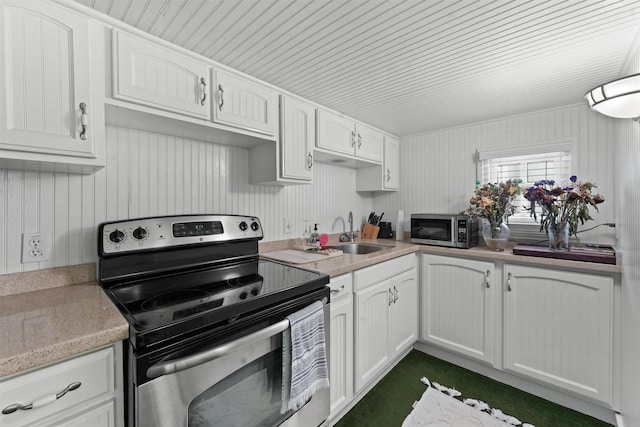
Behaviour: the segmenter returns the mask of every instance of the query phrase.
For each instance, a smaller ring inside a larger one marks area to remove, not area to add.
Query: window
[[[489,183],[495,183],[512,179],[521,179],[523,186],[527,187],[531,186],[537,181],[550,179],[560,183],[567,181],[575,169],[572,160],[575,149],[575,138],[572,139],[515,148],[478,152],[479,168],[479,178],[482,184]],[[514,205],[517,209],[515,214],[509,218],[510,226],[516,225],[533,226],[536,222],[531,213],[531,203],[521,195],[514,200]]]

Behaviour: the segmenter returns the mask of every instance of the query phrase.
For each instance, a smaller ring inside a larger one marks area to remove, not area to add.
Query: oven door
[[[319,390],[300,410],[281,413],[282,399],[282,332],[289,327],[285,319],[268,327],[217,347],[173,361],[162,362],[149,368],[149,376],[157,377],[135,389],[136,426],[163,427],[187,426],[192,427],[214,426],[218,427],[233,426],[303,426],[316,427],[324,424],[329,414],[329,389]],[[329,304],[324,305],[326,345],[329,346]]]

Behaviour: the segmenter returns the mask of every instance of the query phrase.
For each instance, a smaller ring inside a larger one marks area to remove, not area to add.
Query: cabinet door
[[[413,345],[417,338],[418,321],[417,317],[418,303],[418,298],[416,274],[416,270],[410,270],[392,279],[391,283],[394,296],[393,303],[390,307],[389,319],[390,335],[390,357],[394,357]]]
[[[214,116],[214,122],[268,135],[275,136],[278,123],[278,94],[273,90],[267,87],[225,71],[214,70],[214,91],[215,95]]]
[[[356,127],[356,146],[355,155],[360,158],[375,161],[382,162],[383,156],[384,135],[380,132],[370,127],[360,123],[358,123]]]
[[[349,295],[331,304],[330,345],[330,357],[329,361],[330,375],[330,409],[332,418],[350,402],[353,396],[353,297]]]
[[[0,6],[0,20],[3,24],[0,34],[2,46],[0,53],[0,148],[3,158],[31,160],[38,161],[37,157],[23,157],[20,153],[42,153],[56,155],[96,158],[97,146],[94,129],[97,124],[92,113],[97,108],[93,103],[90,78],[91,38],[89,18],[70,11],[51,2],[39,1],[16,1],[6,0]],[[83,118],[81,104],[85,104],[87,113]],[[83,119],[87,127],[83,130]]]
[[[314,144],[315,134],[315,107],[301,100],[283,95],[281,98],[281,157],[282,177],[285,178],[309,181],[312,179],[312,173],[313,157],[312,152]]]
[[[114,59],[113,63],[114,85],[114,97],[189,116],[211,120],[211,103],[208,94],[210,90],[210,72],[207,64],[157,44],[120,31],[114,31],[113,36]]]
[[[355,125],[353,119],[323,110],[317,109],[317,132],[316,147],[352,156],[354,155],[356,142]]]
[[[609,404],[612,399],[613,297],[613,278],[609,277],[505,264],[504,278],[505,282],[505,369],[518,373]]]
[[[399,139],[387,135],[384,138],[384,150],[383,173],[383,185],[384,189],[393,190],[399,189]]]
[[[30,427],[85,427],[89,426],[94,427],[115,427],[117,423],[115,419],[115,410],[113,401],[108,402],[108,403],[88,411],[74,414],[66,417],[66,419],[61,421],[45,421],[41,423],[37,423]]]
[[[493,363],[494,335],[494,311],[500,309],[494,301],[496,293],[494,281],[494,264],[489,262],[423,254],[422,299],[422,340],[486,362]]]
[[[356,311],[355,326],[356,340],[355,355],[355,382],[356,392],[360,391],[365,385],[376,377],[385,367],[389,361],[389,322],[388,315],[389,307],[393,302],[390,279],[356,293],[355,307]]]

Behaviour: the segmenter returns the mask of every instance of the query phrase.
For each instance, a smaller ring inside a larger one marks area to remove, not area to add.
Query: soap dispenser
[[[316,223],[314,226],[313,232],[311,233],[311,237],[310,242],[311,240],[311,245],[319,249],[319,238],[318,227],[317,229],[318,224]]]

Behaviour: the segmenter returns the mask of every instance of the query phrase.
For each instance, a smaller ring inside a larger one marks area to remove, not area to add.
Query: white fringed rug
[[[474,408],[448,395],[437,390],[432,387],[428,387],[412,411],[403,422],[402,427],[446,427],[450,426],[455,427],[513,427],[512,425],[497,419],[487,413]]]

